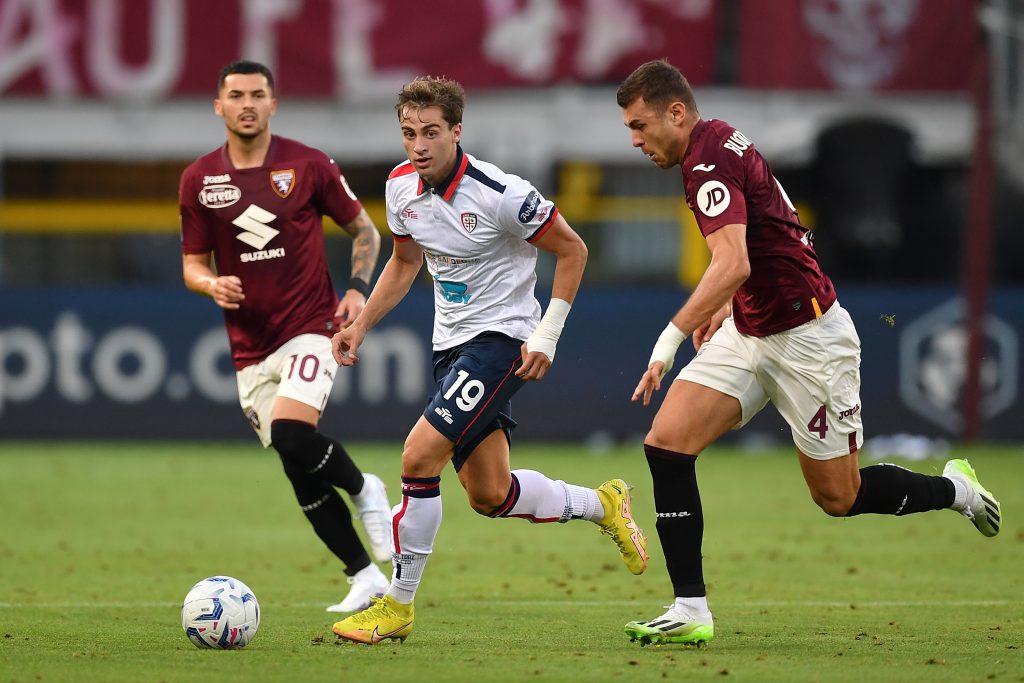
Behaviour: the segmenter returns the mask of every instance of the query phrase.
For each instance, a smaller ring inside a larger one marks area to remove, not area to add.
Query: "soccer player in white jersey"
[[[457,81],[422,76],[404,86],[396,107],[408,160],[391,172],[386,187],[387,216],[395,248],[360,316],[332,339],[335,358],[343,367],[355,364],[364,335],[404,297],[425,261],[434,283],[435,305],[433,339],[436,392],[407,438],[402,456],[402,500],[393,513],[394,570],[387,594],[368,609],[335,624],[332,630],[345,640],[373,644],[385,639],[405,639],[413,628],[415,594],[441,522],[440,473],[451,459],[474,510],[490,517],[521,517],[536,523],[590,520],[615,541],[624,562],[635,575],[645,571],[647,560],[644,536],[631,517],[629,487],[619,478],[603,483],[597,490],[550,479],[538,471],[510,469],[511,397],[526,381],[542,379],[552,364],[557,342],[581,280],[587,257],[586,246],[555,208],[530,183],[465,153],[459,145],[465,94]],[[556,263],[550,303],[543,317],[535,293],[537,248],[555,254]]]
[[[334,613],[360,610],[387,588],[387,578],[365,550],[352,524],[351,513],[334,487],[347,491],[370,539],[374,556],[380,561],[390,557],[390,507],[382,481],[373,474],[362,473],[339,442],[321,433],[317,427],[338,367],[331,356],[330,336],[336,327],[354,319],[362,308],[379,251],[379,233],[333,162],[323,152],[270,133],[270,119],[276,109],[273,74],[262,64],[244,60],[225,66],[220,75],[215,111],[225,122],[227,143],[190,164],[181,177],[180,199],[184,281],[189,290],[208,296],[223,310],[237,376],[241,408],[264,447],[275,447],[299,505],[320,539],[342,562],[352,588],[342,601],[327,608]],[[322,217],[329,214],[353,239],[351,278],[344,296],[339,301],[325,261]]]

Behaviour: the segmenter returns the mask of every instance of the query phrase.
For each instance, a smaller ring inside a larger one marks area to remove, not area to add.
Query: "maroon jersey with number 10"
[[[322,216],[327,214],[342,226],[354,220],[362,209],[333,161],[317,149],[274,135],[263,165],[257,168],[235,169],[224,146],[198,159],[183,171],[179,191],[183,254],[213,253],[218,274],[239,276],[245,298],[239,309],[223,311],[236,370],[260,362],[288,340],[306,332],[331,336],[338,297],[330,277],[325,257]]]
[[[739,332],[753,336],[765,336],[791,329],[822,314],[835,302],[836,294],[832,282],[822,271],[806,230],[800,223],[797,213],[765,160],[748,139],[730,125],[720,120],[700,120],[692,130],[688,148],[681,164],[686,198],[704,237],[729,224],[746,224],[746,241],[751,274],[733,297],[733,317]]]

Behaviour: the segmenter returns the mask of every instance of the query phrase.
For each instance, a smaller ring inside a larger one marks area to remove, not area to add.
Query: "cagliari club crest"
[[[287,169],[289,170],[270,171],[270,177],[273,188],[278,195],[283,198],[287,197],[292,191],[294,187],[296,175],[294,169]]]
[[[478,218],[476,214],[472,213],[461,213],[461,221],[463,226],[467,232],[472,233],[476,227]]]

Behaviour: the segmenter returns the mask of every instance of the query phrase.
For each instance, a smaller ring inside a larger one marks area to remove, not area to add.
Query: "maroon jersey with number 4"
[[[746,224],[746,242],[751,273],[733,297],[733,317],[739,332],[753,336],[765,336],[791,329],[820,315],[834,303],[836,296],[832,282],[822,271],[806,230],[800,223],[797,213],[765,160],[748,139],[730,125],[720,120],[699,120],[691,133],[689,145],[681,165],[686,199],[704,237],[729,224]]]
[[[257,168],[234,169],[224,146],[194,161],[182,174],[179,191],[183,254],[213,253],[218,274],[239,276],[245,298],[238,309],[223,311],[236,370],[261,361],[287,341],[306,332],[331,336],[338,297],[328,271],[324,248],[322,215],[328,215],[342,226],[354,220],[362,208],[333,161],[322,152],[290,139],[273,136],[263,165]]]

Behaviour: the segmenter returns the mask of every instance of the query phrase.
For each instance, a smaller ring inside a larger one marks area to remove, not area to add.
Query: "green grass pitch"
[[[417,600],[416,630],[406,642],[370,647],[335,643],[325,606],[342,598],[347,588],[338,562],[321,546],[298,509],[275,455],[248,444],[82,444],[6,442],[0,453],[0,681],[473,681],[857,681],[1024,681],[1024,454],[1017,448],[976,447],[962,450],[1003,504],[1005,524],[998,538],[985,540],[968,521],[947,510],[908,517],[827,518],[811,503],[790,450],[749,454],[723,447],[707,451],[698,462],[706,519],[705,570],[717,636],[707,649],[638,647],[621,632],[626,620],[657,616],[672,597],[654,524],[650,478],[639,446],[594,455],[576,446],[516,445],[512,464],[589,486],[618,475],[635,484],[634,509],[649,538],[650,568],[641,578],[628,574],[611,542],[588,523],[531,525],[521,520],[490,520],[474,515],[451,469],[443,476],[444,521]],[[204,651],[189,643],[180,629],[180,601],[193,582],[212,574],[236,575],[254,589],[262,608],[262,625],[250,647],[237,651]],[[349,450],[364,469],[382,474],[396,500],[400,446],[353,444]],[[942,461],[910,464],[917,471],[939,473]]]

